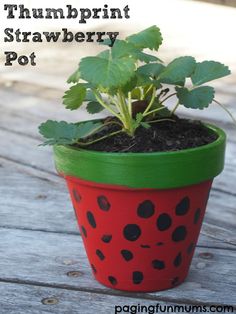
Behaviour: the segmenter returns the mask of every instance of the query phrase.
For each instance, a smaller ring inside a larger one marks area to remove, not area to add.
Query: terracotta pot
[[[114,153],[98,152],[75,148],[68,146],[54,146],[56,170],[66,179],[82,236],[86,252],[95,278],[101,283],[112,288],[129,291],[156,291],[171,288],[183,282],[188,273],[194,251],[200,231],[213,178],[223,170],[226,137],[223,131],[211,125],[207,125],[211,131],[218,133],[218,139],[213,143],[196,148],[173,152],[149,153]]]

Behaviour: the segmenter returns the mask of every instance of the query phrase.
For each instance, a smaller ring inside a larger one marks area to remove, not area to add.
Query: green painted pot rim
[[[172,152],[129,153],[122,153],[100,152],[78,148],[67,145],[54,145],[54,152],[55,163],[58,173],[64,176],[73,176],[81,179],[98,183],[105,184],[124,186],[131,188],[154,188],[163,189],[176,188],[195,184],[212,179],[216,176],[223,170],[226,139],[226,134],[222,129],[210,124],[205,124],[205,126],[217,134],[218,138],[212,143],[195,148],[186,149]]]

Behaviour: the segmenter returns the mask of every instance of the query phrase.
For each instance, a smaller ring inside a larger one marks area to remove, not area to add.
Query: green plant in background
[[[124,40],[116,40],[114,45],[95,56],[86,57],[81,60],[78,68],[69,78],[67,82],[74,85],[64,93],[63,103],[67,109],[74,110],[79,109],[86,102],[87,111],[92,114],[98,113],[105,109],[113,115],[116,119],[101,122],[93,121],[78,123],[68,123],[64,121],[60,122],[49,120],[39,126],[40,133],[46,138],[44,145],[65,144],[75,144],[88,145],[92,142],[86,142],[86,138],[100,131],[109,124],[118,124],[118,130],[95,140],[96,141],[124,132],[133,138],[138,127],[148,128],[153,123],[167,119],[173,121],[173,116],[179,105],[194,109],[203,109],[209,106],[213,101],[221,105],[214,98],[214,87],[203,85],[208,82],[230,74],[228,67],[218,62],[210,61],[196,62],[194,58],[190,56],[178,57],[166,65],[157,57],[146,52],[146,49],[157,51],[162,43],[162,36],[158,27],[152,26],[136,34],[129,36]],[[170,97],[176,97],[176,104],[171,112],[164,104]],[[109,46],[111,40],[105,40],[103,44]],[[232,116],[230,112],[224,107],[227,112]]]

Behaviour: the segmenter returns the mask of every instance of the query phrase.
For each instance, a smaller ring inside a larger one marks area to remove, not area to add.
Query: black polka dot
[[[96,228],[96,222],[93,214],[89,211],[87,213],[87,218],[90,225],[94,228]]]
[[[180,252],[175,258],[173,263],[175,267],[179,267],[181,265],[182,261],[182,256]]]
[[[127,225],[126,225],[123,231],[123,234],[125,238],[126,239],[130,241],[135,241],[139,238],[141,234],[141,230],[139,226],[135,224],[129,224]]]
[[[181,216],[187,214],[187,213],[189,210],[190,206],[190,202],[189,197],[184,197],[177,205],[175,210],[176,214],[177,215]]]
[[[111,276],[109,276],[108,279],[110,283],[114,286],[117,285],[117,279],[115,277]]]
[[[111,235],[106,234],[101,237],[103,238],[101,238],[104,243],[109,243],[111,241],[112,237],[112,235]]]
[[[155,269],[161,270],[165,268],[165,264],[164,261],[158,260],[153,260],[152,263],[152,267]]]
[[[146,200],[140,204],[139,205],[137,211],[138,216],[142,218],[147,218],[151,217],[154,213],[154,209],[155,207],[153,203],[149,200]]]
[[[94,274],[98,273],[97,272],[97,271],[94,265],[92,264],[91,263],[91,267],[92,269]]]
[[[180,278],[176,277],[174,278],[173,278],[172,282],[171,282],[174,287],[177,283],[178,285],[179,279]]]
[[[129,261],[133,259],[133,253],[131,251],[127,250],[123,249],[125,250],[121,250],[121,254],[126,261]]]
[[[134,271],[133,274],[133,283],[136,284],[140,284],[143,280],[143,273],[139,271]]]
[[[171,217],[168,214],[164,213],[160,215],[159,216],[157,220],[157,227],[160,231],[164,231],[170,228],[172,221]]]
[[[161,242],[158,242],[157,241],[156,246],[161,246],[165,243]]]
[[[97,249],[96,251],[96,255],[98,256],[100,260],[104,260],[105,258],[105,257],[101,250]]]
[[[81,229],[84,236],[87,237],[87,232],[84,226],[81,226]]]
[[[77,203],[78,201],[78,204],[81,200],[81,197],[77,190],[75,189],[73,189],[73,196]]]
[[[187,231],[185,227],[186,226],[180,226],[178,227],[173,231],[172,236],[172,240],[175,242],[183,241],[186,237],[187,233]]]
[[[197,224],[199,220],[201,213],[201,211],[199,207],[195,212],[194,219],[194,224]]]
[[[108,211],[109,210],[111,206],[106,197],[104,196],[99,196],[97,199],[98,204],[101,210],[106,211]]]
[[[150,248],[150,245],[146,245],[142,244],[139,246],[142,248]]]
[[[192,253],[194,247],[194,243],[192,243],[188,246],[187,251],[187,253],[190,254]]]

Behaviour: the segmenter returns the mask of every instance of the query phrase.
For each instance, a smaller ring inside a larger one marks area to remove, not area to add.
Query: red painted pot
[[[218,139],[213,143],[197,148],[165,153],[110,153],[81,150],[66,146],[54,146],[56,167],[59,173],[65,177],[70,193],[86,251],[95,278],[102,284],[117,289],[131,291],[156,291],[171,288],[183,282],[188,273],[194,251],[200,231],[213,178],[222,171],[224,163],[225,135],[223,131],[212,126],[208,126],[212,132],[218,133]]]

